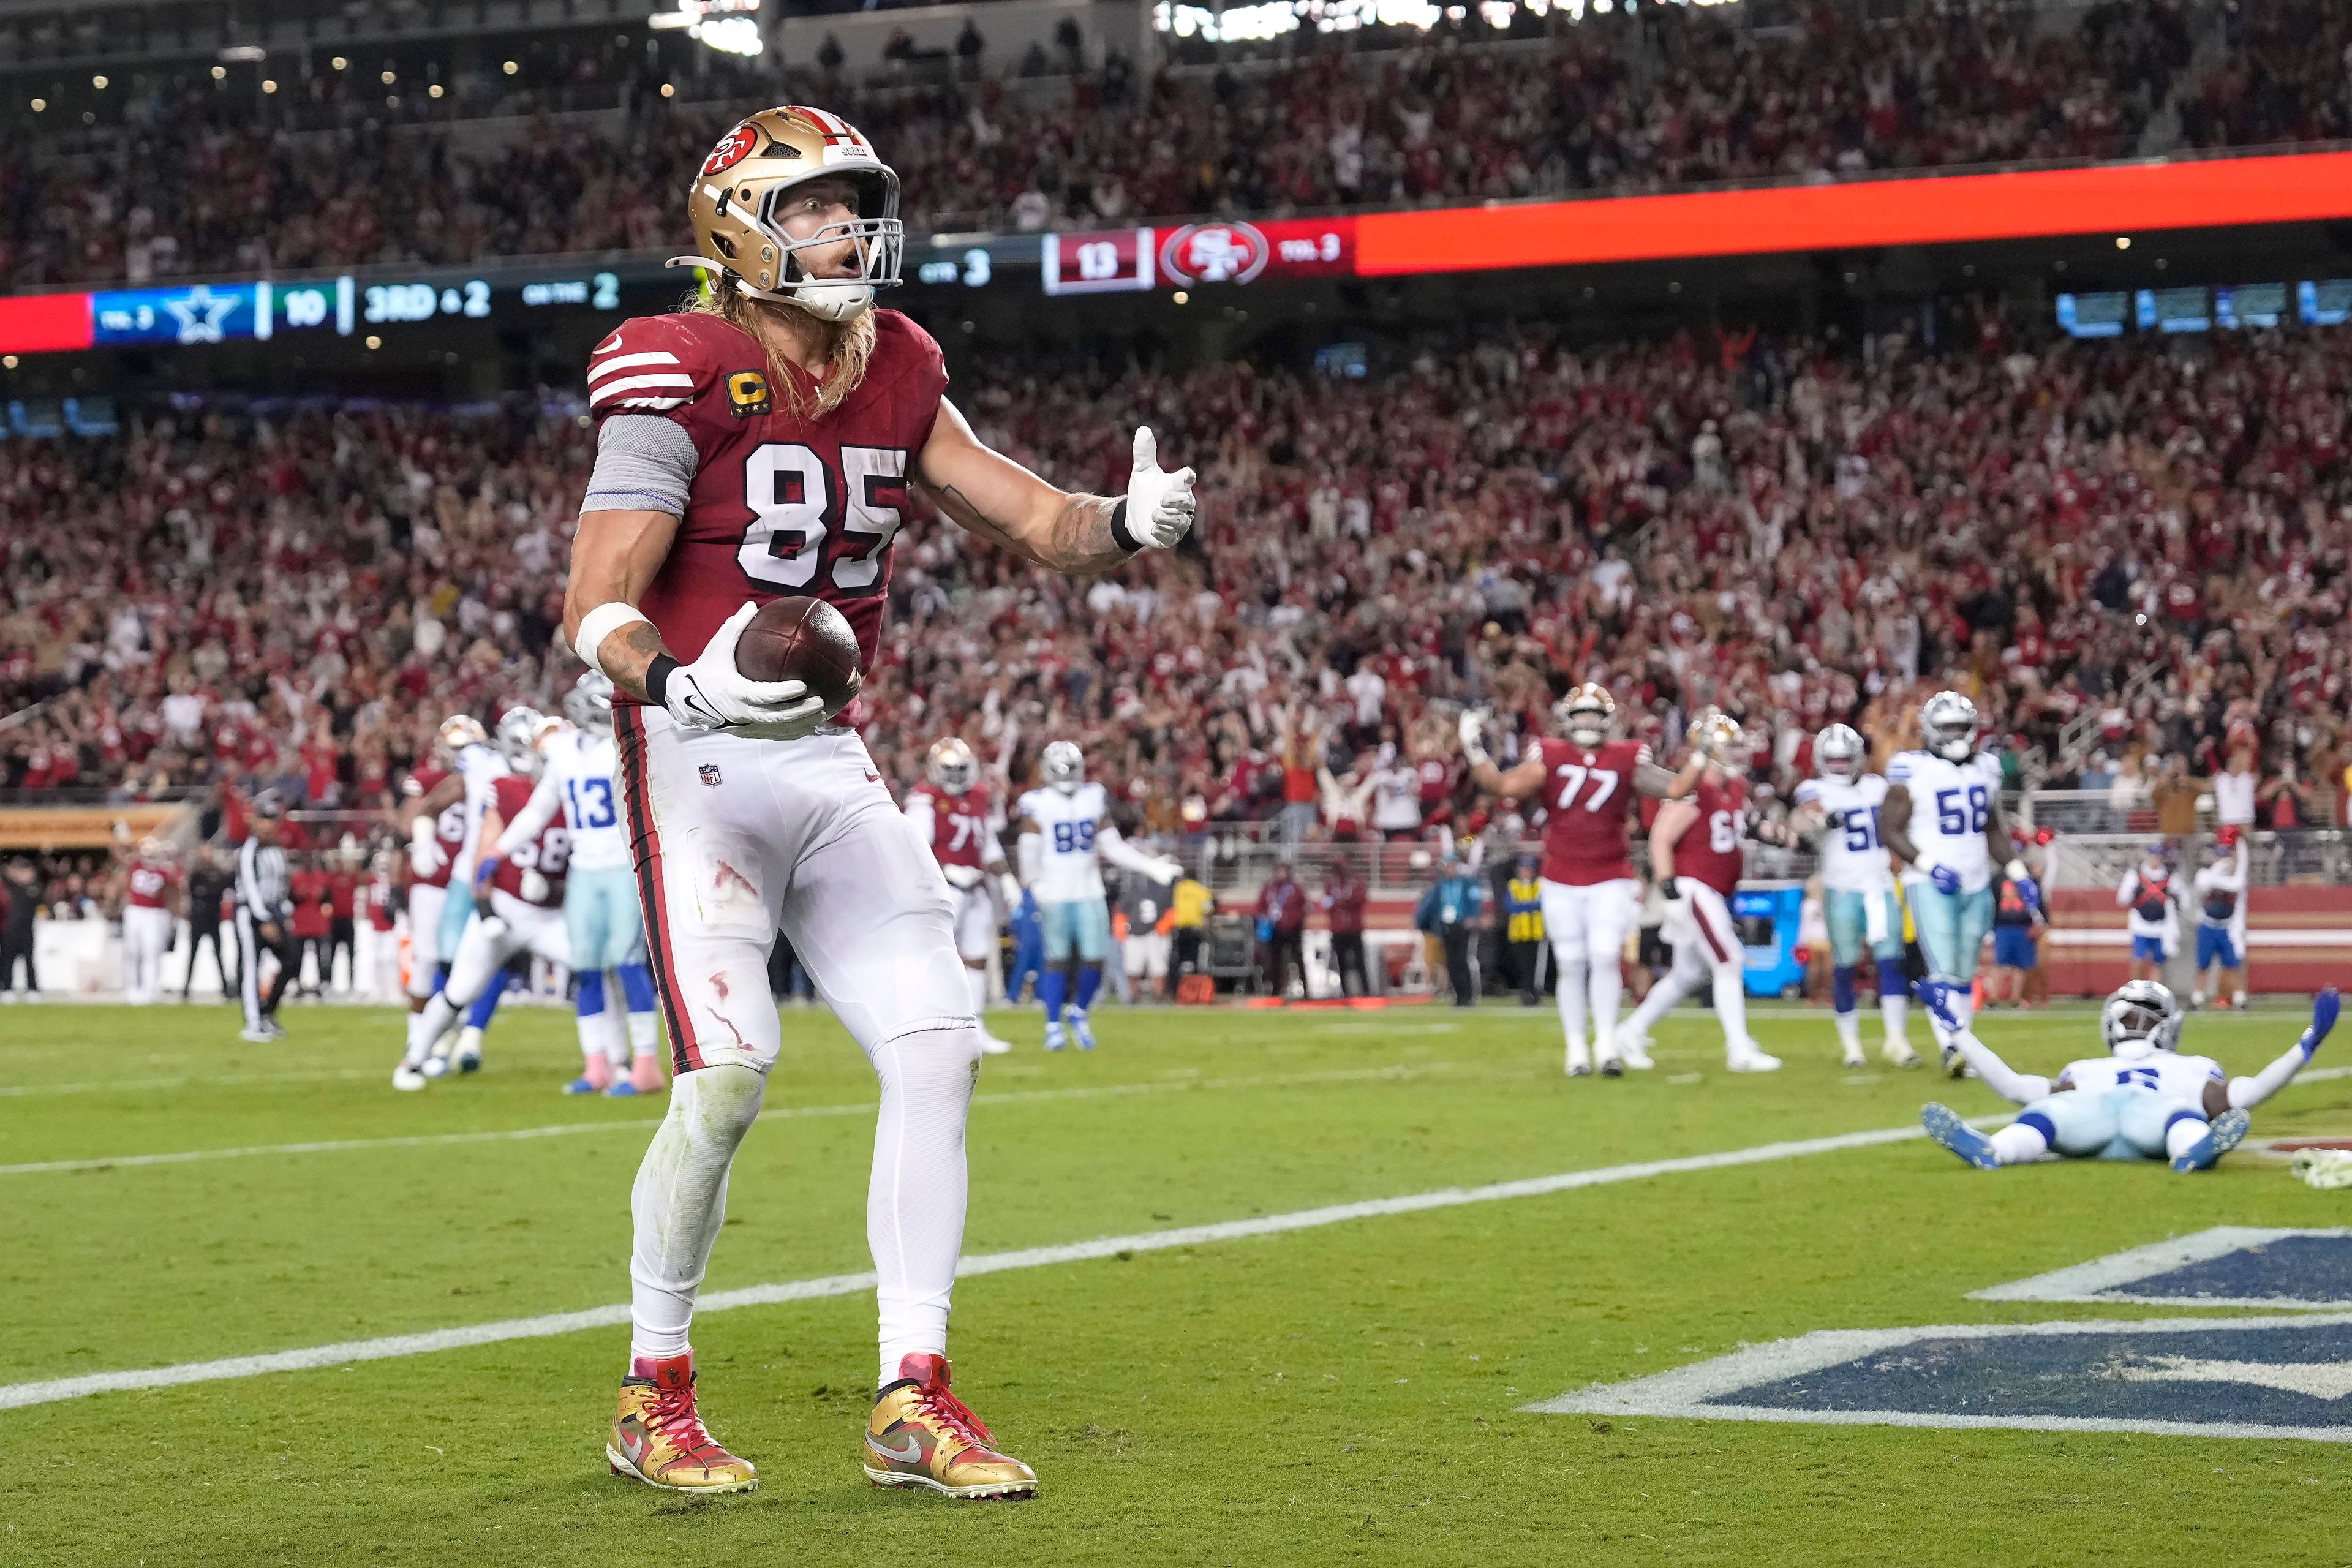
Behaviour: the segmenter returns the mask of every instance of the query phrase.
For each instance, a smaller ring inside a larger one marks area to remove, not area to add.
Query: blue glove
[[[2314,1056],[2336,1022],[2340,1006],[2340,997],[2336,986],[2327,986],[2318,993],[2315,1000],[2312,1022],[2298,1043],[2306,1062]]]
[[[1961,891],[1961,879],[1958,873],[1951,868],[1937,866],[1931,870],[1930,879],[1936,889],[1946,896],[1956,896]]]
[[[501,858],[495,855],[483,858],[474,872],[472,893],[477,912],[485,919],[492,915],[494,908],[490,898],[491,883],[501,863]]]
[[[1937,1025],[1948,1035],[1958,1035],[1963,1027],[1950,1006],[1948,986],[1931,978],[1914,983],[1914,992]]]

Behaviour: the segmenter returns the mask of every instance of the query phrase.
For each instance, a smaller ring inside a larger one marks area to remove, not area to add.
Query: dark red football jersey
[[[570,837],[563,813],[556,811],[533,844],[520,847],[512,856],[501,860],[492,876],[492,887],[514,897],[546,907],[560,906],[563,900],[565,873],[570,853]],[[522,814],[538,783],[528,775],[508,774],[493,780],[493,803],[503,823],[511,824]],[[548,881],[547,896],[536,900],[527,899],[522,887],[523,872],[535,869]]]
[[[1729,900],[1743,872],[1744,819],[1748,794],[1745,779],[1727,777],[1712,767],[1702,775],[1692,798],[1700,816],[1674,846],[1673,858],[1676,876],[1701,882]]]
[[[1564,738],[1549,737],[1538,742],[1547,770],[1539,798],[1547,813],[1542,879],[1569,885],[1583,886],[1634,877],[1627,839],[1626,818],[1638,801],[1633,780],[1637,766],[1651,758],[1646,744],[1632,739],[1611,740],[1589,751]]]
[[[127,902],[130,907],[163,909],[168,907],[168,893],[178,874],[174,868],[142,859],[131,862],[127,879]]]
[[[719,625],[743,604],[807,594],[835,605],[851,623],[866,668],[875,663],[896,534],[905,521],[909,468],[931,433],[947,382],[941,351],[925,331],[895,310],[874,312],[877,340],[866,377],[835,411],[813,421],[792,415],[769,380],[767,355],[751,335],[709,313],[683,312],[630,320],[594,348],[587,371],[590,407],[599,421],[619,415],[655,415],[677,424],[694,441],[698,467],[669,554],[639,604],[674,656],[690,663]]]
[[[412,884],[433,887],[447,887],[453,863],[465,844],[466,807],[462,799],[444,808],[435,821],[436,837],[442,853],[442,863],[431,875],[420,877],[411,876]],[[410,805],[424,799],[448,776],[445,770],[429,767],[415,770],[403,790]]]
[[[931,848],[940,867],[961,866],[977,869],[983,868],[990,801],[986,789],[976,785],[961,795],[951,795],[926,784],[912,793],[931,802],[933,828]]]

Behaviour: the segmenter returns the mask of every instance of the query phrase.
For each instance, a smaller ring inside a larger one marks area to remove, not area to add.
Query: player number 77
[[[1622,775],[1617,770],[1591,769],[1579,765],[1571,765],[1559,769],[1559,776],[1565,781],[1556,800],[1556,808],[1562,810],[1570,809],[1579,791],[1589,778],[1595,784],[1594,791],[1584,804],[1587,811],[1597,811],[1613,794]]]

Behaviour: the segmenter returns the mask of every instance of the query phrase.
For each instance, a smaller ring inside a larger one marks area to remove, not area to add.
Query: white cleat
[[[982,1054],[994,1056],[1009,1054],[1013,1048],[1010,1042],[983,1031],[981,1046]]]
[[[446,1056],[436,1054],[429,1056],[421,1065],[421,1074],[426,1079],[436,1079],[446,1075],[450,1068],[449,1058]]]
[[[1626,1070],[1648,1071],[1654,1069],[1655,1064],[1647,1052],[1651,1042],[1646,1038],[1619,1039],[1615,1047]]]
[[[1882,1057],[1888,1064],[1898,1068],[1912,1068],[1921,1065],[1919,1056],[1906,1041],[1887,1038],[1881,1047]]]
[[[1587,1048],[1581,1046],[1570,1046],[1566,1050],[1565,1069],[1566,1076],[1572,1078],[1591,1076],[1594,1069]]]
[[[396,1068],[391,1083],[397,1091],[411,1092],[425,1089],[428,1080],[417,1068],[404,1061]]]
[[[1850,1069],[1862,1068],[1868,1067],[1868,1057],[1860,1047],[1856,1047],[1846,1050],[1842,1058],[1842,1067]]]
[[[1727,1070],[1733,1072],[1759,1073],[1777,1071],[1782,1067],[1781,1059],[1752,1048],[1728,1055],[1727,1060]]]
[[[280,1037],[270,1032],[265,1027],[241,1028],[238,1037],[242,1042],[252,1044],[260,1044],[270,1043]]]

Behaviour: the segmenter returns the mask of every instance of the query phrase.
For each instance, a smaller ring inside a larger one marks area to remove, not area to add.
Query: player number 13
[[[780,594],[811,591],[830,559],[830,586],[842,595],[865,596],[882,592],[885,582],[884,560],[902,518],[908,454],[904,449],[844,446],[839,476],[812,447],[801,443],[767,443],[754,448],[745,460],[744,492],[750,514],[738,550],[739,564],[753,584]]]

